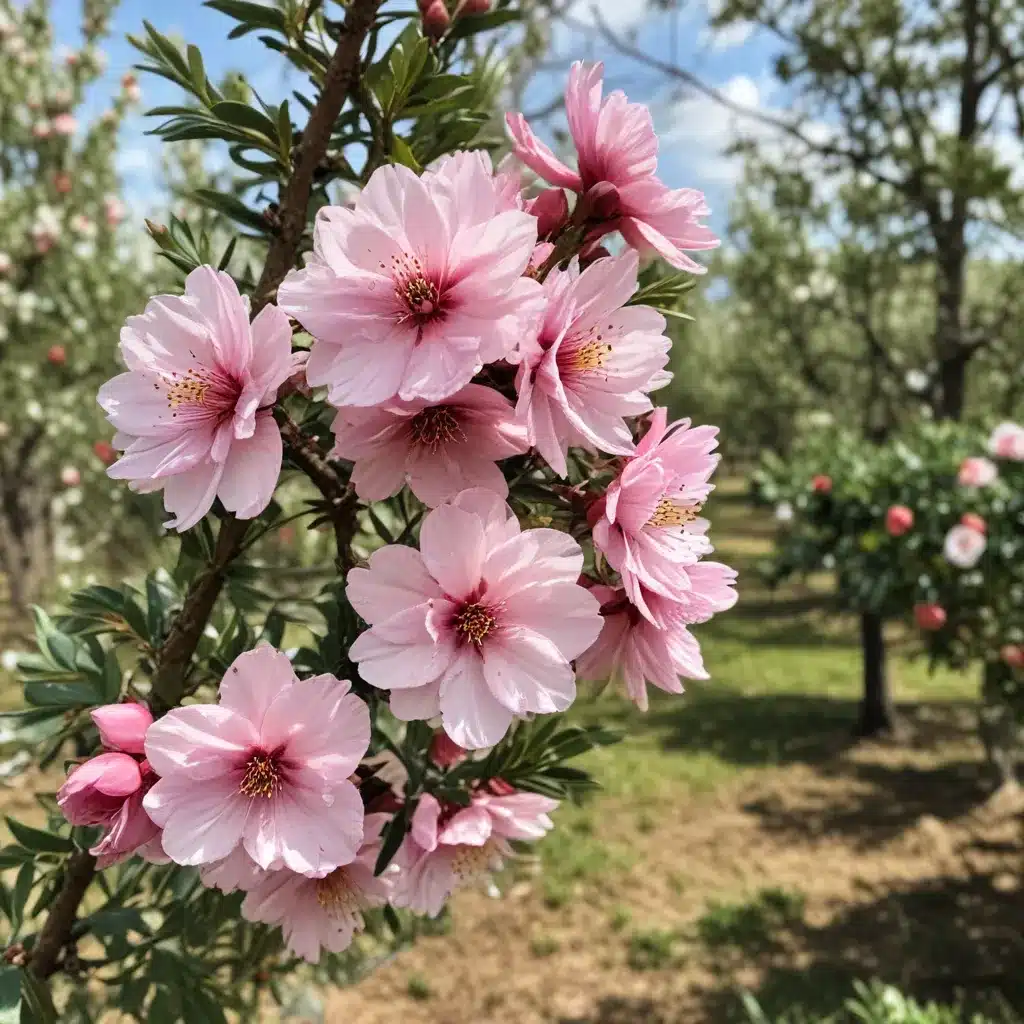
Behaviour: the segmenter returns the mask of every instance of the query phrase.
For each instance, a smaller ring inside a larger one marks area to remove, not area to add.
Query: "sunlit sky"
[[[660,174],[669,185],[697,187],[707,191],[716,228],[724,227],[728,198],[738,172],[738,163],[722,155],[734,129],[734,121],[710,100],[671,94],[660,76],[615,53],[578,30],[563,30],[557,35],[551,67],[531,83],[526,106],[545,106],[561,88],[571,58],[605,59],[607,84],[651,105],[661,138]],[[708,27],[708,0],[696,0],[680,15],[651,14],[642,0],[598,0],[600,13],[618,32],[635,34],[635,44],[653,55],[681,63],[747,106],[764,105],[769,89],[770,43],[741,28],[713,36]],[[277,99],[290,89],[282,59],[265,48],[254,35],[230,41],[225,37],[235,22],[195,0],[123,0],[115,15],[112,34],[104,46],[108,60],[107,71],[91,92],[86,113],[97,113],[107,105],[122,76],[139,58],[125,37],[127,33],[141,33],[143,20],[148,18],[161,32],[198,45],[213,79],[232,69],[242,71],[263,98]],[[128,198],[137,215],[160,202],[157,188],[160,142],[144,133],[151,125],[140,113],[126,122],[119,162]],[[76,0],[55,0],[53,7],[59,43],[74,46],[78,43],[80,8]],[[177,88],[153,76],[142,76],[143,108],[177,102]],[[588,22],[594,4],[581,2],[576,17]]]

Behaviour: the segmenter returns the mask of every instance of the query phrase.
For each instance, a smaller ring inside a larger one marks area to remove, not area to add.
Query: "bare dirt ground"
[[[456,896],[452,934],[424,938],[360,984],[328,995],[326,1019],[331,1024],[698,1024],[739,1020],[736,987],[752,989],[768,1007],[841,1005],[852,978],[879,977],[930,998],[998,994],[1000,1004],[1024,1008],[1024,895],[1021,891],[1021,804],[1004,794],[992,800],[969,710],[961,706],[935,704],[907,710],[908,731],[899,741],[852,745],[837,733],[830,749],[780,767],[743,772],[712,792],[671,803],[638,831],[634,810],[620,800],[601,799],[594,837],[633,848],[632,866],[593,871],[576,885],[575,898],[552,908],[545,902],[541,877],[512,882],[502,902],[472,891]]]

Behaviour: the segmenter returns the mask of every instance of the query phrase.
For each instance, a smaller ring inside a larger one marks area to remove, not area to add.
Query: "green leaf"
[[[47,984],[36,976],[32,971],[21,971],[23,1010],[21,1019],[23,1024],[57,1024],[58,1018]]]
[[[121,668],[115,651],[111,649],[105,652],[103,675],[104,699],[106,703],[117,703],[120,697],[122,678]]]
[[[115,907],[101,910],[89,916],[86,920],[89,930],[92,934],[115,937],[123,936],[129,931],[134,931],[147,936],[151,934],[151,930],[137,908],[131,907]]]
[[[399,135],[392,135],[391,157],[394,162],[408,167],[418,174],[422,169],[413,152],[409,145]]]
[[[278,136],[282,158],[286,165],[290,164],[293,141],[293,132],[288,101],[286,98],[281,104],[278,110],[277,121]]]
[[[278,146],[278,131],[273,121],[265,114],[246,104],[234,101],[224,100],[213,105],[212,112],[219,119],[234,126],[256,132],[264,136]]]
[[[206,98],[207,92],[207,78],[201,53],[197,46],[189,44],[186,50],[191,79],[196,94],[202,98]]]
[[[379,876],[387,867],[397,852],[405,837],[409,815],[409,805],[407,802],[385,827],[382,846],[375,865],[374,873]]]
[[[103,694],[91,683],[28,682],[24,687],[25,700],[36,707],[83,707],[104,704]]]
[[[249,2],[249,0],[206,0],[204,5],[231,17],[241,23],[240,27],[247,32],[264,29],[286,33],[287,28],[283,11],[277,8],[261,3]]]
[[[211,189],[200,188],[194,191],[191,195],[201,204],[224,214],[230,218],[263,234],[268,234],[269,226],[266,220],[260,214],[246,206],[238,197]]]
[[[32,887],[35,875],[35,866],[32,861],[23,865],[17,874],[11,898],[11,941],[20,930],[24,912]]]
[[[21,969],[11,965],[3,964],[0,968],[0,1024],[20,1024],[21,990]]]
[[[462,15],[448,33],[448,39],[462,39],[521,19],[521,13],[517,10],[503,9],[475,15]]]
[[[69,838],[44,831],[28,826],[8,816],[4,816],[6,823],[14,838],[26,849],[36,853],[72,853],[75,848],[74,844]]]

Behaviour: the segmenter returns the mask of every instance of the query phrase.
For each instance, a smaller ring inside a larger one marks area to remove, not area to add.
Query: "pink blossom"
[[[970,487],[983,487],[993,483],[998,476],[998,470],[995,464],[985,457],[969,457],[963,460],[958,473],[958,481],[961,486]]]
[[[946,610],[937,604],[920,603],[915,605],[913,610],[916,623],[921,630],[932,632],[940,630],[945,624],[947,620]]]
[[[13,262],[9,254],[1,250],[0,251],[0,277],[4,276],[9,273],[13,266]]]
[[[1001,647],[1000,652],[1000,656],[1003,662],[1011,668],[1016,669],[1024,668],[1024,646],[1017,644],[1006,644]]]
[[[47,360],[51,365],[60,366],[66,364],[66,350],[63,345],[55,344],[50,347],[47,352]]]
[[[52,122],[53,131],[58,135],[65,136],[70,136],[74,134],[77,128],[77,120],[71,113],[61,113],[56,116]]]
[[[401,720],[428,719],[441,714],[443,727],[452,740],[470,750],[498,743],[516,715],[563,712],[575,699],[575,680],[571,661],[591,645],[602,627],[596,600],[576,583],[583,565],[583,551],[574,539],[553,529],[522,529],[503,501],[492,492],[477,488],[462,492],[453,502],[439,506],[423,520],[419,550],[393,544],[373,552],[368,567],[351,570],[346,593],[355,610],[372,626],[355,641],[349,653],[366,682],[391,692],[391,710]]]
[[[60,477],[61,483],[67,487],[76,487],[80,485],[81,481],[81,473],[75,466],[66,466],[61,469]]]
[[[50,137],[53,132],[53,126],[49,121],[43,120],[34,124],[32,130],[33,136],[38,139],[45,139]]]
[[[548,302],[535,353],[525,358],[516,379],[519,396],[516,412],[529,431],[530,440],[556,473],[567,475],[566,457],[569,446],[588,446],[610,454],[629,455],[636,449],[626,419],[652,410],[648,392],[668,383],[672,376],[664,370],[671,342],[664,336],[665,318],[651,307],[624,305],[637,287],[638,256],[631,251],[621,256],[598,260],[581,273],[575,260],[567,271],[552,270],[544,282]]]
[[[912,529],[914,524],[914,515],[913,510],[903,505],[896,505],[889,508],[886,514],[886,530],[892,537],[900,537]]]
[[[971,569],[977,564],[985,550],[987,545],[985,534],[967,525],[958,524],[950,529],[946,536],[943,549],[946,560],[954,566],[964,569]]]
[[[114,196],[107,196],[104,201],[104,207],[106,223],[110,227],[116,227],[123,220],[125,213],[125,207],[118,197]]]
[[[328,386],[330,402],[339,406],[374,406],[391,399],[436,401],[451,396],[465,386],[484,363],[500,359],[515,350],[523,334],[529,334],[542,310],[543,294],[539,283],[523,276],[536,240],[536,219],[521,211],[505,209],[483,161],[463,161],[459,175],[430,174],[421,179],[402,165],[378,168],[351,208],[325,207],[319,212],[314,235],[314,252],[303,270],[292,272],[279,289],[279,304],[315,337],[306,370],[311,386]]]
[[[812,489],[815,493],[826,494],[826,495],[831,493],[833,486],[832,478],[826,474],[818,474],[812,477],[811,485]]]
[[[443,0],[432,0],[423,12],[422,18],[424,35],[431,39],[440,39],[450,26],[451,18]]]
[[[365,839],[354,859],[321,878],[312,878],[286,869],[267,873],[250,888],[241,909],[244,919],[280,926],[286,943],[292,952],[315,964],[323,951],[339,953],[350,945],[355,934],[364,928],[363,911],[386,904],[391,891],[390,876],[374,876],[374,866],[381,847],[380,832],[390,817],[385,814],[366,815],[364,823]]]
[[[104,747],[111,750],[140,755],[144,754],[144,742],[147,731],[153,722],[153,715],[143,703],[127,702],[97,708],[91,712],[91,717],[99,732],[101,741]]]
[[[689,585],[684,570],[713,549],[704,535],[709,524],[697,514],[713,487],[708,482],[719,460],[711,453],[716,446],[717,427],[691,427],[687,419],[667,425],[667,410],[658,407],[653,414],[649,430],[606,493],[590,510],[594,545],[619,573],[629,599],[651,622],[656,619],[644,596],[649,591],[674,600],[682,600]]]
[[[559,188],[551,188],[542,191],[538,196],[525,202],[524,207],[527,211],[537,218],[538,236],[543,238],[556,234],[565,224],[569,216],[568,202],[565,192]]]
[[[598,585],[590,590],[601,603],[604,626],[596,643],[577,660],[577,674],[582,679],[621,682],[631,700],[643,711],[648,707],[647,682],[674,695],[684,692],[679,678],[708,679],[699,644],[688,629],[688,625],[709,620],[715,613],[732,607],[738,597],[734,589],[735,571],[719,563],[701,562],[689,570],[691,586],[688,603],[671,601],[655,593],[645,594],[645,603],[660,625],[650,622],[629,600],[624,590]]]
[[[102,385],[98,400],[117,431],[112,444],[125,453],[107,472],[112,478],[130,480],[138,491],[164,490],[164,505],[174,517],[167,525],[182,532],[199,522],[219,497],[225,508],[246,520],[262,513],[271,499],[282,465],[282,441],[271,411],[278,387],[292,374],[291,331],[287,317],[275,306],[267,305],[250,325],[247,304],[227,274],[204,265],[188,275],[184,296],[160,295],[150,300],[143,315],[130,317],[121,333],[120,350],[129,370]]]
[[[143,808],[144,797],[156,781],[156,776],[147,761],[138,757],[142,752],[142,739],[152,717],[144,705],[125,705],[98,707],[91,714],[107,750],[72,769],[57,795],[57,803],[66,819],[73,825],[103,826],[107,830],[90,852],[98,858],[98,865],[102,868],[118,862],[133,853],[138,853],[150,860],[163,861],[159,828]],[[120,709],[131,709],[127,715]]]
[[[995,457],[1024,462],[1024,427],[1012,422],[1005,422],[998,425],[993,431],[988,442],[988,451]]]
[[[497,391],[471,383],[446,400],[434,404],[421,400],[406,402],[394,399],[374,409],[341,408],[333,424],[336,441],[333,455],[355,462],[351,480],[359,497],[367,501],[381,500],[396,494],[406,482],[423,503],[433,508],[468,488],[481,486],[503,497],[508,496],[507,482],[495,461],[528,451],[525,428],[516,421],[512,404]]]
[[[440,768],[445,769],[452,767],[464,761],[467,756],[467,751],[457,744],[453,742],[443,730],[439,730],[434,734],[428,751],[428,755],[431,761]]]
[[[145,752],[161,778],[146,797],[145,808],[164,829],[164,849],[178,864],[197,865],[224,859],[240,845],[262,869],[286,868],[314,877],[323,877],[355,857],[362,839],[363,806],[358,792],[350,779],[369,743],[370,727],[367,706],[350,692],[350,684],[326,673],[300,683],[286,655],[264,644],[237,657],[222,680],[219,705],[192,705],[174,709],[148,729]]]
[[[962,515],[960,521],[962,525],[982,534],[987,533],[987,523],[983,517],[975,513],[967,512]]]
[[[698,274],[706,270],[683,252],[716,248],[720,241],[699,220],[710,213],[701,192],[691,189],[670,190],[656,177],[658,141],[648,108],[630,102],[620,90],[603,97],[603,64],[574,63],[571,68],[565,96],[567,122],[577,150],[578,170],[574,172],[537,138],[521,113],[505,115],[516,156],[549,183],[577,192],[588,211],[597,236],[617,229],[634,249],[657,252],[672,265]]]
[[[441,804],[431,793],[422,796],[413,815],[411,830],[394,861],[396,868],[392,904],[434,917],[439,914],[450,894],[458,887],[485,877],[502,866],[503,859],[511,854],[510,840],[537,840],[554,826],[549,816],[558,806],[558,801],[538,795],[516,791],[499,780],[492,780],[492,792],[475,792],[469,807]]]

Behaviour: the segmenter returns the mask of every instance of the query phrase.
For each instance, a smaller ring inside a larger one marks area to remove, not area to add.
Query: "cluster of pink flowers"
[[[701,509],[712,489],[717,429],[670,421],[649,395],[670,380],[665,319],[654,309],[634,303],[642,251],[655,251],[680,268],[701,271],[684,251],[710,249],[718,241],[699,221],[707,212],[699,192],[668,189],[656,176],[657,141],[647,111],[615,92],[602,100],[601,66],[575,65],[567,94],[567,111],[579,157],[578,173],[557,162],[520,117],[508,119],[516,156],[555,186],[532,198],[523,192],[515,163],[494,168],[485,152],[458,153],[417,175],[402,165],[380,167],[351,206],[320,209],[308,263],[290,274],[255,320],[231,277],[204,265],[190,273],[183,296],[158,295],[123,327],[120,344],[127,371],[105,384],[98,398],[116,431],[109,474],[144,492],[162,490],[170,527],[183,532],[198,523],[217,501],[241,520],[263,513],[275,492],[283,458],[278,392],[323,388],[334,411],[332,458],[350,463],[354,494],[368,504],[409,490],[426,507],[416,547],[391,542],[347,574],[346,599],[368,626],[347,652],[365,683],[385,693],[391,713],[401,721],[440,720],[430,756],[441,770],[501,741],[517,718],[564,712],[575,700],[577,679],[620,679],[636,704],[647,707],[646,683],[679,694],[682,678],[708,677],[691,627],[735,603],[735,572],[714,560]],[[244,916],[280,926],[292,950],[311,959],[349,944],[365,909],[387,902],[435,915],[458,883],[490,871],[516,840],[536,839],[548,829],[555,802],[490,779],[470,786],[467,807],[416,793],[410,830],[390,868],[378,876],[373,870],[394,806],[364,805],[357,772],[372,740],[367,705],[333,675],[298,681],[285,655],[263,645],[238,657],[221,683],[219,703],[181,706],[147,727],[144,747],[117,757],[146,757],[134,789],[119,777],[104,791],[103,815],[128,799],[159,839],[160,856],[199,868],[206,885],[245,890]],[[573,510],[570,528],[524,527],[509,506],[510,480],[541,484]],[[573,447],[595,457],[592,481],[569,485]],[[108,775],[99,757],[75,770],[71,782]],[[308,352],[292,353],[292,319],[313,338]],[[617,230],[629,245],[615,257],[596,243]],[[583,541],[597,554],[586,574]]]

